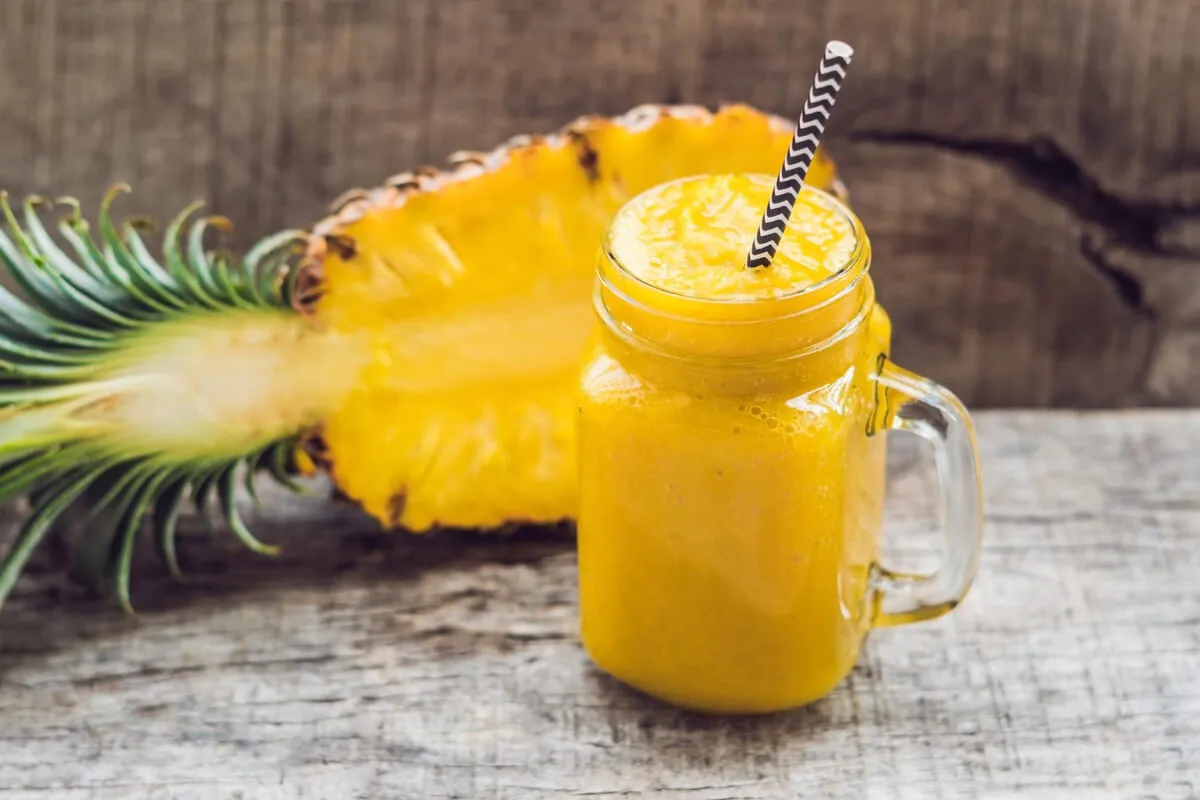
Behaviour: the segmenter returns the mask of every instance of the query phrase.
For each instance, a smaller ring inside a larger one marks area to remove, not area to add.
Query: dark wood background
[[[0,5],[0,184],[12,192],[74,193],[91,206],[112,181],[129,180],[136,193],[122,208],[166,216],[196,197],[238,222],[240,242],[281,227],[312,224],[337,194],[465,148],[486,149],[512,134],[553,130],[583,112],[619,113],[641,102],[747,102],[788,116],[798,111],[824,40],[844,37],[859,50],[827,141],[876,245],[875,272],[884,303],[895,317],[897,359],[949,385],[975,406],[1113,406],[1200,403],[1200,3],[1195,0],[807,0],[214,0],[4,0]]]

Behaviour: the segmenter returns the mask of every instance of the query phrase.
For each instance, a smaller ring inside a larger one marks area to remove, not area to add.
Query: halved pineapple
[[[236,475],[268,468],[281,482],[315,462],[329,469],[339,489],[390,528],[490,527],[512,522],[555,522],[575,512],[574,392],[577,364],[594,321],[590,306],[594,263],[606,223],[624,200],[659,182],[704,172],[776,172],[791,137],[792,123],[737,104],[714,113],[692,106],[646,106],[615,119],[585,117],[548,137],[518,137],[490,153],[456,153],[450,170],[399,174],[380,189],[349,192],[311,233],[283,232],[265,240],[240,259],[204,246],[205,230],[224,221],[202,218],[182,237],[185,212],[167,229],[160,263],[130,225],[118,232],[103,206],[97,242],[76,212],[61,223],[63,246],[47,233],[30,201],[22,227],[9,212],[11,237],[0,235],[0,259],[24,290],[24,301],[0,289],[0,501],[28,493],[34,509],[0,570],[0,603],[40,539],[68,506],[83,501],[93,515],[93,536],[122,603],[127,605],[130,556],[142,517],[152,510],[160,553],[175,573],[174,520],[185,495],[202,505],[215,492],[231,529],[250,547],[267,552],[239,520],[233,501]],[[807,181],[840,192],[832,162],[819,152]]]
[[[575,508],[574,391],[577,363],[594,320],[591,305],[595,260],[606,223],[625,200],[657,183],[697,173],[741,171],[777,172],[794,125],[745,106],[729,106],[714,114],[702,108],[646,106],[615,119],[584,117],[550,137],[519,137],[491,153],[458,153],[451,172],[402,173],[375,191],[350,193],[333,216],[318,225],[310,242],[310,267],[321,280],[312,313],[335,331],[368,339],[371,356],[365,375],[326,418],[323,432],[334,478],[342,490],[386,524],[421,530],[437,525],[488,527],[511,521],[551,521],[572,516]],[[828,189],[836,183],[832,161],[820,153],[807,177],[811,184]]]

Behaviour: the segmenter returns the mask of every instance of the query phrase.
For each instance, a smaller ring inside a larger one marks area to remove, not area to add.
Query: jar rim
[[[593,307],[604,328],[626,344],[659,357],[716,367],[725,366],[736,366],[749,363],[759,367],[790,364],[824,350],[847,338],[860,328],[875,307],[874,289],[868,283],[865,296],[852,313],[821,337],[817,337],[771,354],[735,355],[700,354],[686,349],[673,348],[639,333],[625,325],[620,324],[605,298],[606,294],[620,297],[623,302],[641,305],[636,301],[622,295],[618,289],[602,279],[596,282],[593,292]],[[720,326],[762,326],[763,320],[720,321]],[[836,296],[820,303],[816,308],[828,305],[842,297],[844,293],[840,292]],[[846,291],[856,288],[860,281],[856,279]],[[789,318],[783,317],[770,321],[776,324]],[[793,318],[807,312],[799,311],[788,316]]]
[[[664,297],[701,307],[725,307],[794,302],[808,295],[818,294],[843,281],[869,264],[869,241],[862,222],[843,200],[828,191],[806,184],[800,190],[818,195],[849,223],[854,237],[854,246],[843,264],[835,271],[820,280],[783,294],[759,298],[716,298],[702,297],[664,288],[636,274],[626,267],[614,252],[611,242],[614,226],[612,220],[607,227],[602,242],[602,250],[608,262],[616,268],[623,277],[635,283],[639,288]],[[614,222],[622,210],[650,192],[661,191],[663,187],[703,178],[707,174],[695,174],[666,181],[647,188],[627,200],[612,218]],[[747,172],[738,174],[764,176],[773,181],[766,173]]]

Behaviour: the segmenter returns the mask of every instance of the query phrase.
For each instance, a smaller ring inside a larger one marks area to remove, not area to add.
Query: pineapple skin
[[[795,123],[741,104],[710,111],[701,107],[647,105],[615,118],[584,116],[549,136],[518,136],[489,153],[461,152],[451,156],[448,170],[424,169],[392,177],[381,188],[346,192],[313,230],[295,294],[296,305],[332,334],[360,342],[367,359],[351,389],[329,411],[308,452],[331,474],[339,490],[386,526],[421,532],[437,527],[489,528],[518,523],[550,523],[573,518],[577,507],[575,429],[577,368],[595,320],[591,306],[595,258],[606,226],[621,204],[649,186],[689,175],[716,172],[778,172]],[[806,182],[846,197],[831,157],[819,150]]]

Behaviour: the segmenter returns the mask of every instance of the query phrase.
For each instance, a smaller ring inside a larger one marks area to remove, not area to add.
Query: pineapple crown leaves
[[[118,230],[110,211],[114,198],[129,187],[118,185],[101,202],[97,236],[93,236],[74,199],[56,201],[69,212],[58,224],[61,246],[42,223],[38,210],[49,203],[33,196],[22,205],[22,225],[3,192],[0,200],[9,233],[0,232],[0,267],[23,297],[0,284],[0,503],[27,496],[31,508],[7,554],[0,561],[0,606],[37,546],[69,508],[86,507],[86,534],[80,546],[89,580],[110,580],[121,605],[129,611],[129,578],[135,540],[145,518],[151,517],[158,552],[173,576],[180,577],[175,542],[176,525],[184,499],[189,496],[201,514],[215,492],[227,527],[250,549],[268,554],[274,549],[256,540],[239,515],[233,501],[240,474],[253,498],[253,476],[261,469],[297,492],[297,438],[286,438],[233,457],[180,464],[160,456],[114,452],[89,437],[89,422],[73,413],[110,395],[120,381],[99,376],[104,359],[142,329],[175,319],[237,309],[292,309],[299,272],[292,256],[307,238],[301,231],[284,231],[261,240],[239,260],[226,251],[205,249],[206,232],[231,227],[223,217],[195,217],[198,202],[177,215],[165,229],[159,261],[141,237],[147,226],[134,219]]]

